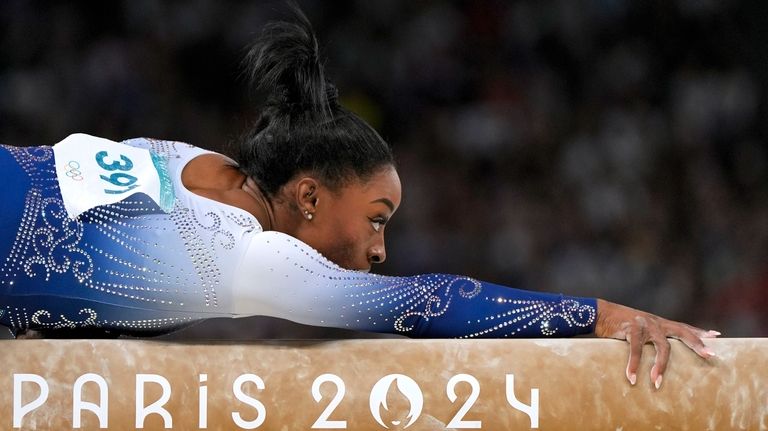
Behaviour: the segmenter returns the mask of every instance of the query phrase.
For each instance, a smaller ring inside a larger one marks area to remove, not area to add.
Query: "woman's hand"
[[[656,351],[655,363],[650,372],[650,377],[656,388],[660,387],[670,354],[670,345],[667,337],[679,339],[700,356],[706,359],[715,356],[714,352],[702,342],[702,338],[713,338],[721,334],[716,331],[708,331],[682,323],[668,320],[655,315],[599,299],[595,335],[599,337],[627,340],[630,345],[630,354],[626,372],[627,377],[633,386],[636,382],[636,376],[644,344],[650,342],[654,344]]]

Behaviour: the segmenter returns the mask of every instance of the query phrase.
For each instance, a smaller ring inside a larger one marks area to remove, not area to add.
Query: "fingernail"
[[[712,330],[711,330],[709,331],[708,331],[711,335],[720,336],[721,334],[720,332]]]
[[[634,373],[629,375],[629,380],[632,386],[636,384],[636,373],[635,375]]]
[[[709,347],[705,347],[703,351],[703,352],[711,357],[713,357],[717,356],[715,352],[710,348]]]
[[[657,390],[660,388],[662,381],[662,375],[659,375],[656,380],[655,382],[655,386]]]

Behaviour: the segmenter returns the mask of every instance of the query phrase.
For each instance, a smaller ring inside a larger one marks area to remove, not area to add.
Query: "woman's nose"
[[[369,263],[383,263],[386,258],[386,252],[383,244],[379,246],[370,247],[368,254],[368,259]]]

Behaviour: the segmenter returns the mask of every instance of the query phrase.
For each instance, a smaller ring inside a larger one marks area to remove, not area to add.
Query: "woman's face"
[[[298,238],[316,249],[327,258],[341,267],[348,269],[368,271],[373,263],[382,263],[386,257],[384,237],[385,226],[401,203],[401,185],[399,177],[393,166],[387,166],[378,171],[368,181],[353,181],[336,192],[320,187],[316,195],[317,200],[313,207],[312,219],[303,221],[303,226],[297,234]]]

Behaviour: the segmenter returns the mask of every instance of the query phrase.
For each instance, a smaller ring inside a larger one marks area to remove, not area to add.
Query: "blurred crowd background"
[[[458,273],[520,288],[602,298],[735,336],[768,336],[768,126],[768,2],[693,0],[632,2],[628,0],[552,1],[299,1],[317,29],[329,74],[340,90],[341,102],[367,119],[395,149],[404,186],[404,203],[387,229],[388,260],[376,271],[396,275],[430,272]],[[51,145],[74,131],[118,139],[143,136],[179,140],[223,152],[255,121],[257,102],[248,93],[240,62],[248,43],[267,21],[289,16],[281,2],[182,1],[46,2],[7,0],[0,4],[0,143],[14,145]],[[350,335],[256,318],[240,322],[213,322],[186,331],[191,336],[258,338],[262,336],[331,337]]]

